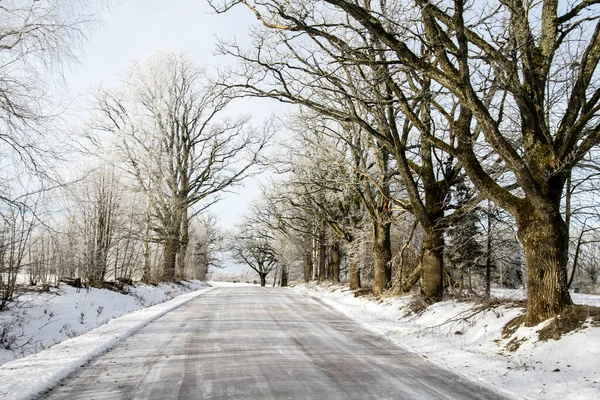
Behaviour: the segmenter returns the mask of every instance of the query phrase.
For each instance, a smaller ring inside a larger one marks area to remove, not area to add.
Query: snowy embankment
[[[161,284],[157,286],[139,285],[131,288],[127,295],[102,289],[78,290],[66,285],[51,293],[26,294],[20,297],[10,310],[0,313],[0,335],[2,326],[12,337],[12,345],[20,351],[1,350],[0,354],[5,361],[21,355],[33,354],[6,363],[0,367],[0,398],[27,399],[52,386],[99,354],[114,346],[152,321],[210,289],[204,282],[192,281],[178,284]],[[52,345],[49,349],[37,352]]]
[[[504,302],[497,302],[481,305],[470,302],[451,300],[433,304],[421,312],[408,315],[410,310],[415,308],[413,296],[383,298],[357,297],[347,287],[331,286],[302,285],[293,289],[315,297],[324,303],[354,319],[366,328],[445,367],[506,392],[517,398],[546,399],[600,399],[600,326],[591,327],[589,321],[584,329],[569,333],[556,340],[541,341],[537,334],[547,323],[528,328],[522,326],[504,338],[502,332],[506,324],[523,313],[523,308]],[[578,304],[600,305],[600,296],[574,295],[573,300]],[[494,296],[515,299],[524,298],[520,291],[495,291]]]

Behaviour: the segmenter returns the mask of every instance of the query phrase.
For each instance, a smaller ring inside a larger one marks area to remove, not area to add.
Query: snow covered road
[[[504,397],[428,362],[417,355],[357,326],[355,322],[314,299],[286,289],[251,287],[222,287],[206,292],[156,320],[126,339],[119,345],[82,368],[56,388],[44,394],[43,398],[56,399],[175,399],[213,398],[218,399],[318,399],[499,399]]]

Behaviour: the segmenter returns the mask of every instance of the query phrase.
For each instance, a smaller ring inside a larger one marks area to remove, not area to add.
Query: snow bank
[[[370,297],[354,297],[354,293],[347,288],[338,286],[324,287],[301,285],[294,290],[313,296],[357,321],[365,327],[402,346],[406,347],[438,364],[503,391],[511,396],[535,399],[600,399],[600,327],[591,327],[565,335],[559,340],[539,341],[537,333],[545,324],[530,328],[521,327],[508,339],[502,339],[502,330],[506,323],[523,313],[523,309],[501,305],[477,310],[474,303],[451,300],[434,304],[418,315],[407,315],[412,296],[377,299]],[[574,295],[575,303],[593,305],[600,304],[600,296]],[[507,351],[506,346],[511,339],[522,340],[520,347],[514,352]],[[506,298],[519,299],[521,295],[515,291],[503,291],[500,295]]]
[[[89,331],[117,317],[156,304],[164,302],[184,293],[206,287],[206,283],[199,281],[185,281],[176,284],[138,285],[129,287],[129,294],[94,288],[80,290],[64,284],[50,292],[27,293],[19,296],[9,309],[0,313],[0,339],[2,346],[0,350],[0,364],[14,359],[32,354]]]
[[[96,356],[104,352],[159,317],[206,292],[212,288],[207,288],[180,295],[169,301],[131,313],[112,320],[101,326],[83,335],[62,342],[44,351],[19,359],[7,363],[0,367],[0,398],[15,399],[28,399],[48,388],[53,386]]]

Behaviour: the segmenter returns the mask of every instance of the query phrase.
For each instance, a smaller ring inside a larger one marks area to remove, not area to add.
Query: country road
[[[62,382],[59,386],[40,397],[50,399],[372,399],[500,399],[504,397],[443,369],[412,353],[362,329],[355,322],[323,305],[313,298],[284,289],[249,287],[215,288],[158,319]]]

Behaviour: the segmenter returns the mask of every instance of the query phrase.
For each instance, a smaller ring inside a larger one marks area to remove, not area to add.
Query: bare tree
[[[251,127],[246,116],[231,118],[222,117],[231,100],[222,96],[208,81],[203,72],[193,65],[186,55],[169,53],[153,55],[142,63],[134,63],[120,90],[101,91],[96,98],[103,117],[97,127],[118,135],[120,148],[138,185],[148,196],[148,207],[151,211],[150,227],[163,247],[163,279],[170,281],[182,277],[189,239],[189,219],[220,199],[218,193],[237,184],[252,172],[259,159],[259,153],[265,146],[269,136],[267,132],[258,132]]]
[[[478,190],[514,216],[525,253],[528,273],[528,301],[526,324],[533,325],[558,313],[571,302],[567,287],[566,273],[568,236],[560,205],[565,183],[570,171],[600,141],[600,130],[597,122],[600,102],[597,67],[600,60],[600,26],[596,1],[575,1],[560,8],[556,0],[544,0],[534,4],[517,0],[503,1],[493,4],[479,2],[414,0],[410,2],[360,2],[349,0],[325,0],[326,7],[316,2],[303,3],[302,7],[283,7],[278,2],[259,3],[241,2],[250,7],[266,26],[289,32],[308,32],[315,36],[343,39],[343,34],[357,25],[364,28],[363,34],[375,37],[382,45],[390,64],[399,65],[430,80],[446,92],[432,104],[452,127],[453,136],[439,134],[422,126],[422,121],[401,91],[395,93],[407,119],[418,128],[423,139],[458,160]],[[516,185],[506,188],[487,167],[490,156],[480,151],[482,147],[493,149],[492,160],[508,170]],[[446,106],[450,101],[459,105],[451,116]],[[415,51],[415,43],[424,43],[427,52]],[[397,83],[406,78],[401,73],[392,80]],[[224,8],[230,7],[238,1],[225,3]]]
[[[373,207],[366,206],[373,227],[375,267],[375,291],[379,293],[388,286],[391,280],[389,232],[392,203],[398,208],[413,213],[423,228],[421,260],[413,276],[420,278],[423,295],[438,300],[443,294],[443,268],[444,230],[447,225],[451,187],[461,179],[462,169],[454,156],[434,148],[428,140],[422,140],[419,131],[428,133],[443,130],[447,136],[456,137],[452,130],[455,116],[451,113],[442,114],[451,120],[444,127],[434,117],[437,88],[430,78],[424,78],[394,65],[380,39],[364,33],[364,28],[348,21],[336,21],[337,31],[312,24],[311,17],[299,17],[286,1],[273,0],[267,5],[243,3],[253,10],[262,24],[268,28],[280,30],[277,34],[267,33],[258,34],[255,49],[247,51],[232,43],[222,43],[221,50],[239,59],[244,66],[223,78],[224,85],[235,90],[239,95],[276,98],[283,101],[302,105],[325,117],[336,121],[349,131],[360,132],[358,143],[364,143],[355,151],[359,159],[364,158],[382,171],[378,179],[369,179],[369,184],[378,190]],[[394,193],[390,192],[390,177],[397,172],[401,176],[403,188]],[[314,18],[327,20],[329,14],[323,10],[315,12]],[[405,109],[409,110],[417,123],[404,117]],[[400,74],[404,85],[397,85],[395,81]],[[395,164],[392,169],[389,164],[393,158]],[[272,23],[280,18],[283,23]]]
[[[7,2],[3,2],[0,8],[0,19],[2,23],[0,30],[0,147],[3,158],[12,158],[15,164],[39,176],[52,176],[52,168],[59,154],[56,123],[61,117],[67,107],[56,100],[56,92],[61,86],[62,72],[65,62],[74,60],[86,38],[86,34],[94,24],[94,14],[98,11],[96,2],[85,0],[49,0],[45,1],[29,0],[14,0]]]
[[[12,300],[16,290],[18,275],[23,272],[22,268],[27,256],[33,230],[37,221],[34,217],[37,203],[37,199],[28,198],[21,204],[9,204],[6,210],[0,214],[0,310],[4,309],[8,303]]]
[[[84,189],[83,198],[80,202],[82,220],[83,258],[82,275],[88,284],[102,287],[109,269],[108,259],[109,253],[115,241],[116,222],[120,199],[118,194],[117,179],[114,170],[104,170],[92,175],[94,179]]]
[[[247,265],[259,275],[261,286],[265,286],[268,274],[275,270],[278,260],[276,249],[275,239],[272,233],[268,227],[262,224],[257,224],[247,220],[243,225],[239,226],[231,239],[230,250],[234,259]]]

